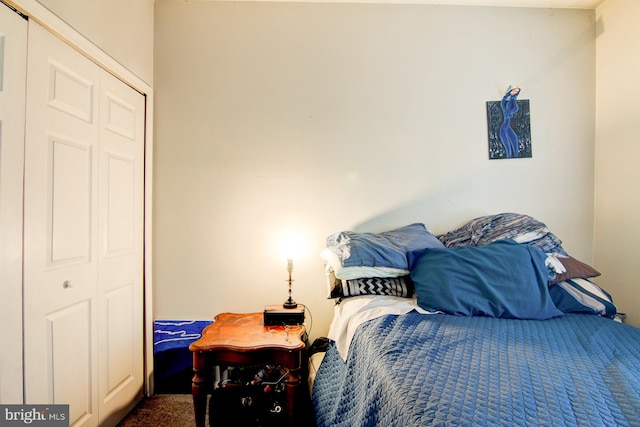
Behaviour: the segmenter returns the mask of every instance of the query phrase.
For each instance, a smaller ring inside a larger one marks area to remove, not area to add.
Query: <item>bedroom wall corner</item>
[[[638,187],[640,172],[637,163],[640,153],[640,122],[638,115],[637,101],[640,97],[640,46],[633,41],[640,39],[640,31],[635,18],[640,16],[640,3],[634,0],[607,0],[597,9],[596,68],[597,75],[596,92],[596,140],[595,209],[595,266],[604,273],[598,282],[611,293],[619,309],[627,314],[626,322],[640,328],[640,288],[635,271],[640,255],[640,194]]]

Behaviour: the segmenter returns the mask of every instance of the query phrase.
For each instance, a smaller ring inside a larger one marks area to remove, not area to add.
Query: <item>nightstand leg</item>
[[[290,427],[293,427],[297,425],[296,420],[296,407],[295,403],[297,399],[298,393],[298,388],[301,382],[299,368],[290,370],[288,376],[286,380],[287,402],[287,413]]]
[[[210,379],[205,369],[205,358],[203,352],[193,352],[193,367],[194,375],[192,381],[192,392],[196,427],[205,427],[206,414],[207,396],[210,384],[209,385]]]

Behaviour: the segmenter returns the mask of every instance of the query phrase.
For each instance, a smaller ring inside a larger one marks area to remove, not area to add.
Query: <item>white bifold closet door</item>
[[[144,383],[143,329],[144,323],[143,271],[144,213],[144,135],[145,99],[142,95],[101,69],[100,88],[100,115],[98,219],[98,386],[100,425],[115,425],[142,396]]]
[[[2,346],[0,353],[0,404],[15,404],[22,403],[22,325],[22,220],[24,140],[24,130],[27,36],[27,21],[4,5],[0,3],[0,324],[0,342]]]
[[[143,255],[144,97],[32,21],[29,26],[25,154],[24,221],[24,291],[25,391],[26,403],[70,404],[70,425],[75,426],[112,425],[143,395]]]

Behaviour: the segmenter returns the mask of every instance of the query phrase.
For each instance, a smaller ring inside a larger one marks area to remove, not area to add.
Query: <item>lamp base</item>
[[[305,315],[305,306],[297,303],[295,308],[284,308],[283,305],[271,305],[265,306],[264,313],[264,317],[263,321],[265,326],[288,325],[299,325],[304,323]]]
[[[287,309],[291,309],[296,308],[298,304],[289,297],[289,299],[283,303],[283,308]]]

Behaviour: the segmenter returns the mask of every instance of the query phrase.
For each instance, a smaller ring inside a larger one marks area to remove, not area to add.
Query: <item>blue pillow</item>
[[[471,246],[443,249],[427,249],[416,260],[410,273],[418,296],[418,305],[427,310],[439,310],[451,314],[469,316],[484,316],[523,319],[546,319],[564,315],[555,306],[550,296],[547,283],[548,273],[545,264],[546,254],[538,248],[524,244],[519,244],[511,240],[503,240],[480,246]]]
[[[608,293],[594,283],[586,279],[580,278],[575,278],[553,284],[549,289],[550,294],[554,303],[558,309],[565,313],[584,313],[601,315],[606,317],[613,318],[617,313],[617,309]]]
[[[426,229],[423,223],[415,223],[400,228],[380,233],[365,233],[349,231],[344,231],[330,235],[326,240],[326,246],[337,255],[343,267],[367,266],[372,267],[384,267],[408,270],[407,253],[430,247],[445,247],[442,243]]]

